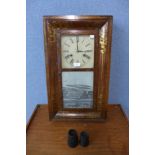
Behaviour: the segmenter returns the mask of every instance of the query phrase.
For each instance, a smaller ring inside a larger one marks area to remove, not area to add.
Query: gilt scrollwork
[[[107,45],[107,40],[108,26],[108,21],[100,30],[100,34],[99,32],[100,38],[100,46],[101,60],[101,67],[102,65],[100,72],[100,80],[103,81],[103,73],[104,75],[103,70],[103,68],[104,64],[103,66],[106,51]],[[102,106],[103,100],[103,87],[105,86],[101,85],[99,86],[98,87],[98,103],[101,107]]]
[[[56,39],[56,30],[60,29],[61,28],[65,28],[65,26],[62,22],[62,24],[55,21],[51,22],[52,21],[47,21],[47,25],[48,37],[48,42],[51,43],[55,41]]]
[[[107,35],[108,23],[107,23],[101,28],[100,33],[100,50],[102,54],[105,54],[106,50],[107,40]]]
[[[48,38],[47,38],[49,43],[53,43],[51,42],[55,41],[55,31],[56,25],[54,24],[49,23],[51,22],[47,22],[47,28],[48,34]]]

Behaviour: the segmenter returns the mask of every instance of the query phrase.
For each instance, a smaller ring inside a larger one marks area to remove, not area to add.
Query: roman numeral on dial
[[[66,45],[68,47],[70,47],[70,45],[66,43],[63,44]]]
[[[73,44],[74,43],[72,38],[70,38],[70,40]]]
[[[92,50],[87,50],[84,52],[92,52]]]
[[[67,59],[73,56],[71,53],[70,55],[66,55],[65,58],[66,59]]]
[[[71,59],[70,64],[73,64],[74,60],[75,59]]]
[[[83,54],[83,58],[84,57],[88,59],[92,58],[86,54]]]
[[[67,50],[63,50],[64,53],[70,52]]]
[[[85,63],[87,63],[83,60],[82,58],[82,62]]]
[[[84,46],[86,47],[90,46],[90,43],[89,43]]]

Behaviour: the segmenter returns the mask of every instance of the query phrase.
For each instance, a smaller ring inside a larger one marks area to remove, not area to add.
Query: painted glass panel
[[[85,72],[80,71],[76,72],[62,72],[62,79],[63,97],[63,107],[66,108],[92,108],[93,104],[93,72]]]

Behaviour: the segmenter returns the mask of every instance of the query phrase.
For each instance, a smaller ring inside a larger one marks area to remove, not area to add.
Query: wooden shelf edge
[[[26,126],[26,134],[28,130],[31,123],[32,123],[33,119],[34,118],[36,113],[38,109],[42,104],[37,104],[28,122]]]
[[[41,106],[45,106],[48,104],[37,104],[28,122],[26,126],[26,134],[28,130],[31,123],[32,123],[33,119],[35,116],[39,107]],[[127,122],[129,122],[128,118],[125,113],[121,105],[122,104],[108,104],[108,107],[117,106],[119,107],[123,115]],[[101,119],[100,121],[95,121],[98,122],[102,122],[105,120]],[[57,121],[58,121],[58,120],[57,119]],[[87,121],[87,120],[86,119],[86,121]]]
[[[120,109],[123,115],[127,122],[129,122],[129,120],[121,105],[122,104],[108,104],[108,107],[114,106],[118,106]]]

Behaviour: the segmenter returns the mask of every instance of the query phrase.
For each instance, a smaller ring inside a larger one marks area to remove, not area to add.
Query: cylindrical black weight
[[[72,148],[76,147],[78,144],[78,136],[76,130],[72,129],[71,128],[68,132],[68,145]]]
[[[80,145],[84,147],[89,145],[89,134],[86,132],[84,131],[80,133]]]

